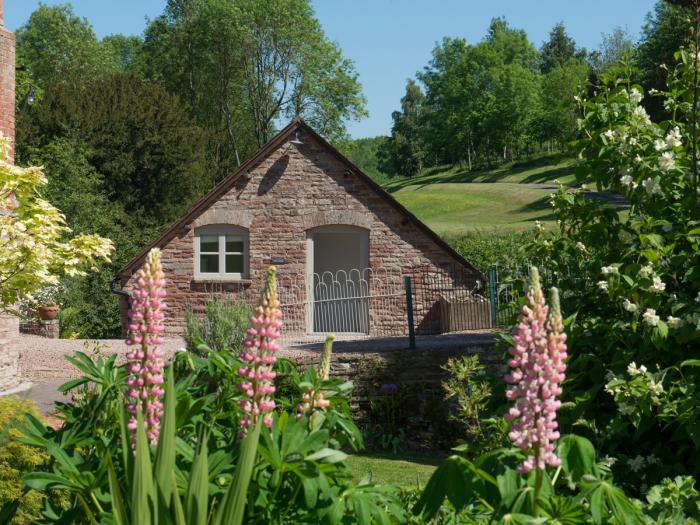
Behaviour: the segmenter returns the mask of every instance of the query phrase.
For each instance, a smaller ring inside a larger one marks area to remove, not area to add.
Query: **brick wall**
[[[347,224],[369,229],[369,264],[372,269],[384,268],[398,272],[408,272],[416,268],[427,267],[438,269],[455,265],[455,259],[429,236],[418,228],[363,180],[353,173],[323,145],[306,132],[300,131],[299,136],[303,144],[284,144],[249,173],[249,177],[240,177],[234,187],[178,233],[172,240],[162,247],[164,269],[167,277],[169,311],[165,321],[170,334],[181,332],[185,308],[189,306],[197,308],[211,297],[212,284],[194,280],[194,237],[196,228],[208,224],[230,223],[246,227],[249,231],[249,252],[250,282],[220,286],[232,295],[258,296],[266,267],[274,256],[284,257],[286,264],[279,265],[280,287],[288,279],[306,275],[307,261],[307,233],[310,228],[328,224]],[[384,308],[380,302],[375,301],[369,313],[375,327],[382,323],[382,330],[398,325],[405,326],[405,307]],[[131,283],[126,278],[122,285],[128,289]],[[123,300],[122,313],[127,308]],[[480,277],[475,272],[474,281]]]
[[[9,136],[14,142],[15,130],[15,35],[4,27],[2,16],[2,0],[0,0],[0,130],[4,136]]]
[[[2,0],[0,0],[0,131],[14,141],[15,121],[15,98],[14,94],[15,76],[15,35],[4,27]],[[18,337],[18,319],[0,312],[0,391],[15,387],[19,382],[18,357],[17,341]]]

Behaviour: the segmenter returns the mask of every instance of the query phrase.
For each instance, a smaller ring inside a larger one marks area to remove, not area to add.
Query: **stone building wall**
[[[344,224],[369,230],[369,263],[372,270],[386,269],[399,275],[420,268],[431,268],[442,271],[457,264],[456,258],[392,205],[364,180],[354,173],[323,144],[302,127],[298,134],[303,144],[285,143],[253,169],[207,209],[178,231],[176,236],[161,247],[168,288],[167,331],[172,334],[181,332],[186,308],[198,309],[209,299],[213,289],[235,296],[255,298],[259,295],[264,273],[274,257],[284,257],[285,263],[278,266],[281,293],[286,283],[307,274],[307,230],[318,226]],[[233,283],[200,282],[194,279],[194,245],[196,228],[210,224],[235,224],[249,230],[249,280]],[[371,335],[378,335],[406,325],[405,301],[388,307],[383,301],[370,301]],[[132,285],[126,275],[122,284],[127,289]],[[481,278],[474,270],[468,279],[475,280]],[[122,301],[123,315],[127,301]],[[415,319],[417,326],[423,321]]]
[[[0,0],[0,132],[14,142],[15,118],[15,35],[4,27],[3,9],[2,0]],[[14,387],[19,383],[18,354],[17,344],[18,336],[18,319],[0,312],[0,392]],[[0,213],[6,212],[0,208]]]

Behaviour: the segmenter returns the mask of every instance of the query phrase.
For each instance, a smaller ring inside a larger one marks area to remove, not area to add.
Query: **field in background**
[[[386,190],[439,234],[451,238],[455,238],[467,233],[487,229],[503,231],[517,231],[531,228],[537,219],[547,226],[552,218],[548,197],[557,187],[555,181],[568,185],[575,185],[574,160],[557,156],[544,156],[525,161],[505,164],[493,169],[472,171],[453,167],[432,168],[413,178],[394,178],[383,181]]]

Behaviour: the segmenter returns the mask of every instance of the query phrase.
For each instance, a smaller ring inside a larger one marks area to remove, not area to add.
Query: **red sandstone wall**
[[[15,35],[4,27],[2,12],[2,0],[0,0],[0,130],[5,136],[9,136],[14,143],[15,129]]]
[[[167,329],[170,334],[181,332],[185,308],[206,302],[214,285],[194,281],[194,228],[210,220],[217,224],[224,215],[229,223],[249,226],[250,283],[221,285],[233,295],[258,296],[265,271],[274,256],[283,256],[287,262],[279,266],[280,286],[287,280],[305,275],[307,229],[324,224],[351,224],[369,229],[369,261],[372,268],[385,268],[407,273],[419,267],[439,268],[444,265],[455,265],[455,259],[382,198],[364,181],[347,170],[346,166],[310,136],[300,132],[302,145],[284,144],[266,160],[250,172],[250,180],[238,180],[235,187],[162,248],[164,269],[168,283],[168,302]],[[387,330],[406,327],[405,306],[386,308],[375,299],[370,312],[373,334],[386,334]],[[123,283],[127,289],[131,286],[128,281]],[[423,319],[415,319],[417,326]],[[480,278],[475,272],[473,280]]]

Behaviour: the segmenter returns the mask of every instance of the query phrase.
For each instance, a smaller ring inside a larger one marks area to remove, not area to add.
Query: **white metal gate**
[[[403,335],[406,329],[405,320],[405,292],[403,286],[403,278],[399,270],[375,269],[366,268],[346,271],[315,273],[309,278],[280,276],[278,290],[284,321],[283,333],[286,338],[310,340],[319,340],[332,331],[342,338],[357,338],[375,336]]]

